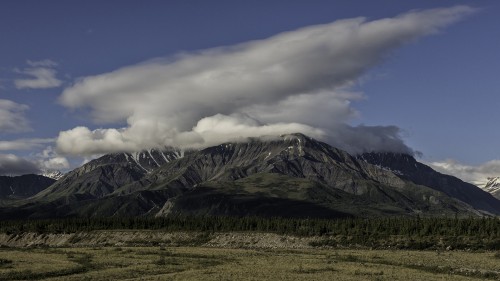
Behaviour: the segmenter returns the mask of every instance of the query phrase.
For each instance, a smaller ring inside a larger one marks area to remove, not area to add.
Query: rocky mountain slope
[[[39,175],[29,174],[31,175],[13,176],[15,177],[5,176],[0,176],[0,199],[20,199],[27,198],[36,194],[53,184],[55,180],[50,178]]]
[[[56,183],[48,189],[36,195],[33,200],[40,201],[53,201],[53,199],[70,198],[70,197],[91,199],[92,198],[99,198],[114,192],[115,189],[138,180],[168,162],[176,159],[182,157],[182,152],[175,150],[163,151],[153,150],[135,153],[118,153],[105,155],[86,164],[70,172],[64,176]]]
[[[184,152],[173,150],[151,151],[132,154],[126,153],[106,155],[90,162],[67,174],[50,187],[30,198],[29,202],[20,207],[0,209],[0,217],[129,216],[209,215],[311,217],[377,216],[382,215],[459,215],[500,214],[500,201],[475,186],[462,182],[456,178],[438,173],[408,155],[388,154],[367,154],[354,156],[301,134],[293,134],[271,139],[251,139],[246,142],[227,143],[197,151]]]
[[[439,173],[435,171],[430,167],[418,162],[411,156],[403,154],[391,153],[366,153],[358,156],[358,158],[375,165],[384,169],[390,170],[398,174],[401,179],[410,181],[416,184],[430,187],[435,190],[442,192],[449,196],[460,200],[470,205],[479,210],[486,210],[493,213],[497,212],[499,201],[491,196],[488,192],[485,192],[476,186],[472,184],[464,182],[455,177]]]

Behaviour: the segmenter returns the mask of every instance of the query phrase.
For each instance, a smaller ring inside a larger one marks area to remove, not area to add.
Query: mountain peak
[[[64,176],[64,175],[61,171],[57,170],[45,170],[47,171],[43,171],[40,175],[42,175],[42,176],[56,180],[58,180]]]
[[[285,140],[290,140],[294,139],[299,140],[310,140],[314,139],[302,133],[291,133],[289,134],[284,134],[279,136]]]
[[[490,193],[498,199],[500,199],[500,177],[487,177],[487,180],[488,181],[477,184],[478,187],[489,193]]]

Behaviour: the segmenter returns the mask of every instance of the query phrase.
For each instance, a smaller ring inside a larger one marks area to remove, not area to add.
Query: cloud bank
[[[32,155],[27,159],[11,154],[0,154],[0,175],[8,175],[10,176],[28,174],[38,174],[42,172],[59,170],[57,171],[67,171],[70,167],[69,161],[64,157],[58,154],[53,147],[49,145],[39,153]],[[53,143],[54,139],[35,139],[31,140],[18,140],[19,142],[17,146],[15,141],[10,142],[4,141],[0,142],[0,150],[28,150],[43,145],[41,144]]]
[[[11,176],[29,174],[36,174],[40,172],[39,168],[34,163],[12,154],[0,154],[0,175],[7,175]]]
[[[12,154],[0,154],[0,175],[18,175],[32,173],[37,173],[56,170],[64,172],[70,168],[70,164],[66,157],[59,155],[55,150],[53,146],[55,139],[46,139],[35,138],[31,139],[20,139],[8,141],[0,141],[0,151],[6,151],[6,152],[23,150],[44,149],[39,153],[33,154],[32,152],[28,158],[19,157]]]
[[[32,61],[28,60],[27,63],[30,67],[26,68],[22,70],[18,70],[15,72],[25,75],[30,76],[33,78],[23,79],[18,79],[14,80],[14,84],[17,89],[35,89],[54,88],[58,87],[62,85],[62,81],[56,78],[57,72],[55,68],[58,64],[55,62],[47,59],[40,61]]]
[[[488,177],[500,177],[500,160],[492,160],[477,166],[462,164],[457,161],[449,159],[449,160],[438,162],[432,162],[427,164],[436,170],[443,173],[452,175],[472,184],[480,185],[486,183]]]
[[[387,57],[391,51],[422,36],[432,34],[474,12],[471,7],[457,6],[449,8],[414,11],[392,18],[368,21],[364,18],[347,19],[282,33],[266,39],[191,53],[183,53],[173,57],[155,59],[99,75],[81,78],[63,91],[59,102],[68,108],[86,110],[97,124],[111,125],[111,128],[92,130],[86,127],[77,127],[60,133],[57,140],[57,149],[62,153],[77,155],[88,155],[166,146],[187,147],[203,147],[241,138],[300,132],[323,140],[354,153],[373,150],[413,153],[403,142],[398,127],[349,126],[345,124],[358,114],[349,103],[364,98],[362,94],[350,91],[349,87],[368,69]],[[128,126],[121,128],[112,128],[113,124],[124,123]]]
[[[42,152],[37,154],[35,161],[37,167],[43,171],[52,171],[56,170],[60,171],[64,171],[70,168],[69,161],[65,157],[58,155],[52,146],[47,146]]]

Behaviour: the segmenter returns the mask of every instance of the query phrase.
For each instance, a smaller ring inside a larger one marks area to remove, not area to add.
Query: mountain
[[[39,175],[29,174],[30,175],[14,176],[15,177],[7,176],[0,176],[0,200],[11,199],[22,199],[27,198],[36,194],[53,184],[55,180],[50,178]]]
[[[48,171],[43,171],[41,174],[42,176],[50,178],[56,180],[58,180],[64,176],[64,175],[61,171],[55,170],[46,170]]]
[[[478,210],[482,210],[496,214],[499,207],[499,201],[488,193],[479,188],[475,185],[465,182],[455,177],[439,173],[428,166],[418,162],[411,156],[403,154],[393,153],[366,153],[358,156],[358,158],[376,166],[395,172],[401,179],[409,181],[419,185],[427,186],[433,189],[444,193],[449,196],[457,199],[470,205]]]
[[[30,198],[21,206],[0,209],[0,217],[9,217],[122,216],[221,215],[242,216],[248,215],[296,217],[318,217],[325,218],[359,216],[368,217],[387,215],[424,216],[500,214],[500,202],[489,194],[456,178],[438,173],[408,155],[389,153],[385,154],[369,153],[356,156],[301,134],[292,134],[274,138],[250,139],[245,142],[226,143],[200,150],[183,152],[175,149],[155,150],[136,153],[109,154],[94,160],[69,173],[48,188]]]
[[[118,188],[143,178],[144,176],[172,160],[182,157],[183,152],[172,149],[167,151],[152,150],[135,153],[118,153],[105,155],[86,164],[68,173],[61,178],[52,186],[48,189],[36,195],[33,200],[44,202],[64,199],[69,200],[74,197],[77,198],[94,199],[102,197],[112,193]]]
[[[478,187],[482,188],[485,191],[491,194],[498,199],[500,199],[500,177],[488,177],[486,182],[484,183],[478,184]]]

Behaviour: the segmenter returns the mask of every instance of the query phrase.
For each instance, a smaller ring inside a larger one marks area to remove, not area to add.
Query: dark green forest
[[[69,233],[108,230],[139,230],[182,231],[210,233],[235,231],[240,232],[269,232],[281,234],[300,236],[321,236],[320,240],[313,243],[313,246],[359,246],[379,248],[430,249],[445,247],[456,249],[489,250],[500,250],[500,219],[492,217],[478,218],[423,218],[391,217],[371,219],[356,218],[338,219],[300,219],[249,217],[224,217],[179,217],[157,218],[143,217],[121,218],[80,218],[29,220],[10,220],[0,221],[0,232],[12,235],[25,232],[46,233]]]

